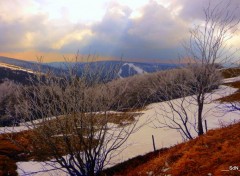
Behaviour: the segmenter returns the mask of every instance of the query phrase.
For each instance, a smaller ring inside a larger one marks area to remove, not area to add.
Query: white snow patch
[[[17,164],[18,168],[17,171],[20,176],[67,176],[68,174],[61,169],[60,165],[57,164],[52,162],[38,162],[30,161],[28,162],[18,162]]]
[[[139,67],[135,65],[132,63],[124,63],[122,66],[128,65],[129,67],[129,71],[130,73],[130,68],[134,69],[137,73],[138,74],[143,74],[147,72],[145,71]],[[118,75],[121,79],[122,78],[121,73],[122,73],[122,69],[120,69],[118,73]]]
[[[8,68],[12,70],[16,70],[28,72],[29,73],[33,73],[33,71],[29,69],[21,68],[23,67],[13,65],[0,62],[0,67]]]
[[[223,83],[228,83],[240,81],[240,76],[236,76],[238,77],[228,78],[223,80]]]
[[[25,126],[16,126],[14,127],[0,127],[0,134],[9,133],[19,132],[27,130],[29,130],[29,128]]]

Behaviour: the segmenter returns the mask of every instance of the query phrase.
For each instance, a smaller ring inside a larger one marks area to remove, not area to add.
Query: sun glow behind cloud
[[[80,41],[82,41],[86,36],[90,36],[93,35],[91,30],[87,29],[86,30],[76,31],[68,34],[59,40],[52,44],[52,48],[55,49],[61,49],[62,47],[63,46],[68,43],[75,40]]]

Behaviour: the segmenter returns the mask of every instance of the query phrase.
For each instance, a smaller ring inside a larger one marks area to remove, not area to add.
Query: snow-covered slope
[[[6,79],[19,83],[24,84],[29,84],[29,76],[34,76],[34,73],[36,73],[36,71],[39,71],[39,64],[33,63],[35,62],[30,62],[16,59],[4,57],[0,56],[0,82],[1,82]],[[55,68],[52,67],[47,65],[41,64],[41,73],[44,74],[50,70],[56,74],[62,73],[62,70]]]
[[[1,62],[0,63],[0,67],[7,68],[8,68],[12,70],[24,71],[29,73],[33,73],[34,72],[30,69],[28,69],[18,66],[14,65]]]
[[[8,68],[14,70],[24,71],[31,72],[32,74],[32,70],[38,70],[39,68],[39,64],[37,64],[37,62],[24,61],[24,60],[17,59],[11,58],[0,56],[0,66],[3,67]],[[58,69],[45,64],[41,64],[41,71],[44,72],[48,71],[49,69],[57,73],[60,70]]]
[[[145,110],[141,111],[142,115],[137,117],[139,121],[138,125],[146,124],[141,128],[133,134],[130,137],[122,148],[126,148],[121,154],[116,157],[112,164],[120,163],[130,158],[134,157],[138,155],[142,155],[148,152],[153,151],[152,140],[152,134],[155,138],[156,147],[159,149],[164,147],[168,147],[182,142],[182,137],[176,130],[172,130],[164,128],[153,128],[153,124],[156,123],[156,119],[161,119],[162,111],[160,107],[168,108],[167,102],[162,102],[158,103],[154,103],[147,106]],[[231,123],[235,121],[240,121],[240,115],[236,113],[232,112],[227,112],[223,109],[223,105],[216,101],[215,100],[221,97],[231,94],[237,90],[227,86],[220,86],[212,95],[208,97],[207,104],[205,104],[204,112],[204,116],[208,123],[208,129],[212,129],[216,128],[221,127],[222,124],[226,124]],[[48,165],[47,167],[44,163],[31,161],[29,162],[17,162],[19,175],[24,175],[27,173],[53,169]],[[48,174],[57,175],[67,175],[63,172],[59,170],[55,171],[50,171],[43,173],[43,172],[33,175],[50,175]],[[197,106],[193,104],[188,104],[189,110],[190,118],[193,118],[197,109]],[[170,100],[176,104],[183,99]],[[185,97],[186,100],[190,101],[191,97]],[[197,136],[196,132],[192,129],[194,136]],[[20,130],[20,127],[17,129]]]
[[[237,77],[236,77],[224,79],[223,83],[228,83],[240,81],[240,76],[239,76]]]
[[[6,79],[19,83],[24,84],[28,84],[29,82],[29,76],[33,75],[33,71],[30,69],[29,69],[14,65],[0,62],[0,82],[1,82]]]
[[[3,63],[17,66],[27,68],[29,68],[35,63],[31,62],[25,61],[18,59],[6,57],[0,56],[0,62]]]

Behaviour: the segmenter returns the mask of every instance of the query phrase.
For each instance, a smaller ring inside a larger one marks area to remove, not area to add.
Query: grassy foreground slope
[[[228,170],[230,166],[236,166],[240,167],[240,122],[217,130],[209,130],[205,135],[184,143],[179,144],[170,148],[161,149],[143,156],[139,156],[123,163],[117,165],[107,170],[102,174],[107,176],[114,175],[126,175],[130,176],[141,175],[173,175],[171,176],[192,175],[198,176],[207,175],[222,175],[231,176],[240,175],[240,171],[222,171],[224,170]],[[0,135],[0,176],[5,175],[17,175],[16,170],[17,169],[16,162],[21,161],[28,160],[32,158],[31,156],[26,156],[22,155],[24,152],[23,148],[19,148],[8,140],[6,135]],[[12,136],[15,140],[20,142],[27,147],[27,133],[22,132]]]
[[[126,175],[130,176],[141,175],[162,175],[183,176],[193,175],[197,176],[210,175],[240,175],[240,122],[220,129],[207,131],[207,134],[185,143],[179,144],[168,149],[162,150],[129,160],[125,163],[120,164],[106,171],[106,175]],[[226,171],[232,166],[238,166],[239,171]]]

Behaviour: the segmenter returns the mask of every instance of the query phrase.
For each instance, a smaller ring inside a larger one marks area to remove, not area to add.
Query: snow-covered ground
[[[29,128],[25,126],[16,126],[14,127],[0,127],[0,134],[7,133],[20,132],[26,130],[30,129]]]
[[[240,76],[231,78],[224,79],[224,81],[222,82],[227,83],[240,81]]]
[[[167,102],[162,102],[160,103],[154,103],[147,106],[145,110],[141,111],[142,115],[138,116],[139,124],[143,124],[148,122],[151,118],[152,122],[147,124],[131,135],[127,141],[125,145],[126,149],[112,161],[112,165],[122,162],[128,159],[136,156],[145,154],[148,152],[153,151],[152,139],[152,135],[154,135],[157,150],[164,147],[168,147],[182,142],[182,137],[176,130],[172,130],[163,128],[153,128],[153,124],[156,124],[156,118],[161,119],[162,109],[163,107],[168,108]],[[204,117],[206,118],[208,125],[208,129],[212,129],[216,128],[221,127],[221,124],[226,124],[234,122],[240,120],[240,115],[236,113],[232,112],[227,113],[217,101],[213,101],[221,97],[231,94],[237,90],[230,87],[224,86],[220,86],[219,90],[215,90],[213,94],[208,97],[208,102],[204,107]],[[35,172],[41,171],[45,169],[51,169],[51,167],[43,164],[45,163],[37,162],[30,161],[28,162],[17,162],[19,175],[67,175],[63,171],[57,170],[58,171],[41,172],[37,174]],[[191,113],[190,118],[194,117],[196,111],[197,105],[185,103],[187,107],[188,105],[189,112],[187,113]],[[176,99],[171,101],[176,104],[183,99]],[[185,101],[190,103],[191,97],[184,97],[189,101]],[[21,127],[16,127],[15,130],[21,130]],[[192,133],[196,136],[198,134]],[[234,81],[239,78],[235,78]]]
[[[126,144],[126,145],[131,144],[119,156],[117,163],[121,162],[127,159],[135,156],[144,154],[148,152],[153,151],[152,135],[154,135],[156,146],[159,149],[165,147],[169,147],[178,143],[182,143],[182,138],[180,134],[175,130],[164,128],[152,128],[159,123],[157,123],[156,118],[160,119],[162,118],[161,114],[163,114],[162,109],[165,108],[165,109],[170,108],[169,107],[166,102],[154,103],[147,106],[146,110],[142,111],[143,114],[139,118],[140,123],[144,123],[146,119],[150,118],[154,121],[148,124],[132,135],[131,135]],[[236,113],[232,112],[228,114],[225,109],[222,109],[222,105],[216,101],[212,101],[224,96],[231,94],[237,90],[226,86],[222,86],[217,90],[212,95],[208,97],[208,104],[205,105],[203,114],[207,121],[208,125],[208,129],[212,129],[217,128],[221,126],[221,124],[227,124],[236,121],[240,121],[240,115]],[[190,117],[188,118],[194,118],[197,109],[196,105],[187,103],[192,97],[186,97],[186,102],[185,102],[188,106]],[[175,105],[179,104],[182,99],[176,99],[172,100]],[[197,137],[197,133],[192,130],[192,133]]]
[[[0,127],[0,134],[7,133],[21,132],[22,131],[33,129],[33,126],[36,126],[43,122],[43,119],[36,119],[38,120],[34,120],[31,122],[23,122],[18,125],[20,126],[6,127]],[[51,120],[57,118],[55,117],[49,117],[46,119]]]

